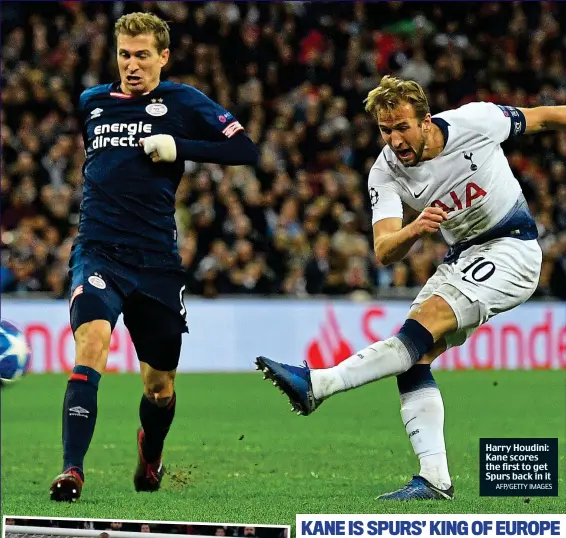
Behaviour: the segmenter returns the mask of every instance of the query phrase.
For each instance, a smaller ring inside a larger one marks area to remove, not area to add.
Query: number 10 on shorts
[[[465,274],[462,278],[464,281],[472,283],[483,282],[489,279],[495,273],[495,264],[489,261],[484,261],[485,257],[478,257],[461,271]],[[470,277],[473,280],[469,280]]]

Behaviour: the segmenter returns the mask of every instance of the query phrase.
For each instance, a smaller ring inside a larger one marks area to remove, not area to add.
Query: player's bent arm
[[[406,226],[402,228],[402,219],[397,217],[383,219],[375,222],[373,226],[374,236],[374,248],[377,259],[383,264],[387,265],[398,262],[404,258],[418,238],[427,234],[433,234],[439,231],[442,223],[448,218],[447,213],[439,207],[427,207],[422,212],[415,220]]]
[[[560,130],[566,130],[566,106],[543,106],[532,108],[517,108],[524,114],[526,125],[525,134],[531,134],[545,131]]]
[[[172,162],[179,160],[229,165],[256,165],[260,154],[255,144],[243,133],[238,133],[223,141],[189,140],[162,134],[155,135],[139,140],[146,154],[151,155],[154,161]],[[158,157],[153,157],[155,151]]]
[[[447,219],[447,214],[442,209],[435,207],[428,207],[412,222],[403,228],[402,219],[403,213],[402,200],[396,188],[395,183],[391,175],[380,162],[381,155],[370,172],[368,180],[369,195],[372,212],[372,218],[374,237],[374,250],[376,257],[382,264],[387,265],[397,262],[403,259],[420,236],[429,233],[434,233],[439,230],[442,222]]]
[[[188,140],[179,138],[175,138],[177,149],[177,157],[184,160],[229,165],[256,165],[259,158],[259,152],[253,141],[246,135],[242,131],[225,140],[217,142],[202,140]]]
[[[398,262],[404,258],[418,238],[418,235],[414,235],[408,226],[402,227],[402,218],[386,218],[373,224],[374,246],[374,250],[376,257],[381,264],[386,265]]]

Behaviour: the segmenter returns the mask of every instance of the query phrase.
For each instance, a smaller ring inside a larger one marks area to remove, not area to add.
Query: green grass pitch
[[[52,503],[48,497],[49,482],[61,469],[60,431],[61,405],[67,377],[62,375],[33,375],[2,391],[2,486],[3,514],[38,516],[281,524],[294,524],[296,513],[562,513],[565,505],[565,377],[563,372],[440,372],[435,375],[445,399],[447,448],[456,495],[456,501],[394,504],[375,502],[377,494],[402,486],[418,468],[400,419],[396,381],[389,379],[338,396],[324,403],[314,415],[302,418],[292,414],[286,398],[257,374],[187,374],[177,377],[177,416],[167,441],[164,462],[168,470],[160,493],[138,494],[133,491],[132,476],[136,458],[135,434],[141,382],[137,375],[106,375],[100,384],[98,424],[86,462],[86,483],[81,500],[74,505]],[[478,478],[478,437],[559,437],[560,497],[479,497]]]

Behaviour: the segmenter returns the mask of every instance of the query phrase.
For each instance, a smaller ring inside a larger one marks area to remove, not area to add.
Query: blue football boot
[[[269,379],[289,398],[293,411],[296,411],[298,415],[308,415],[314,412],[323,401],[316,400],[314,396],[310,376],[310,369],[306,363],[302,366],[293,366],[277,362],[262,356],[256,358],[256,368],[264,373],[264,379]]]
[[[445,490],[442,490],[436,487],[424,478],[418,475],[414,475],[411,481],[403,487],[395,491],[381,495],[376,500],[408,501],[415,500],[453,500],[454,496],[454,487],[452,486]]]

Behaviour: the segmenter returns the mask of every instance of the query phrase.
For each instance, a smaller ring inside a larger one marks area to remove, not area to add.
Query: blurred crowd
[[[207,524],[161,523],[149,522],[149,523],[125,521],[83,520],[74,520],[70,519],[64,520],[6,518],[6,525],[13,525],[31,527],[45,527],[45,532],[40,536],[49,537],[49,528],[62,528],[88,530],[97,530],[101,532],[98,538],[118,538],[116,532],[131,532],[210,536],[236,538],[289,538],[286,527],[231,526],[222,526]],[[18,533],[6,532],[7,538],[14,538],[10,535],[17,535],[17,538],[21,538],[28,535]],[[34,535],[28,538],[39,537]]]
[[[164,78],[196,86],[233,113],[246,128],[250,137],[260,146],[261,158],[258,168],[188,164],[177,195],[179,249],[187,274],[187,292],[208,297],[229,294],[281,294],[292,296],[390,293],[423,285],[442,261],[446,248],[440,237],[419,241],[406,260],[389,267],[380,266],[373,256],[367,174],[382,146],[377,128],[363,109],[363,99],[386,73],[417,80],[428,92],[433,114],[477,99],[523,107],[566,103],[566,4],[558,2],[449,2],[440,4],[421,2],[335,3],[313,2],[113,2],[13,2],[3,5],[2,70],[4,80],[1,121],[2,291],[45,291],[62,298],[68,295],[67,261],[77,226],[82,183],[83,145],[73,110],[79,94],[87,87],[116,79],[112,25],[121,14],[139,10],[152,11],[172,23],[171,59]],[[503,145],[538,223],[545,258],[537,296],[566,298],[566,131],[510,140]]]

